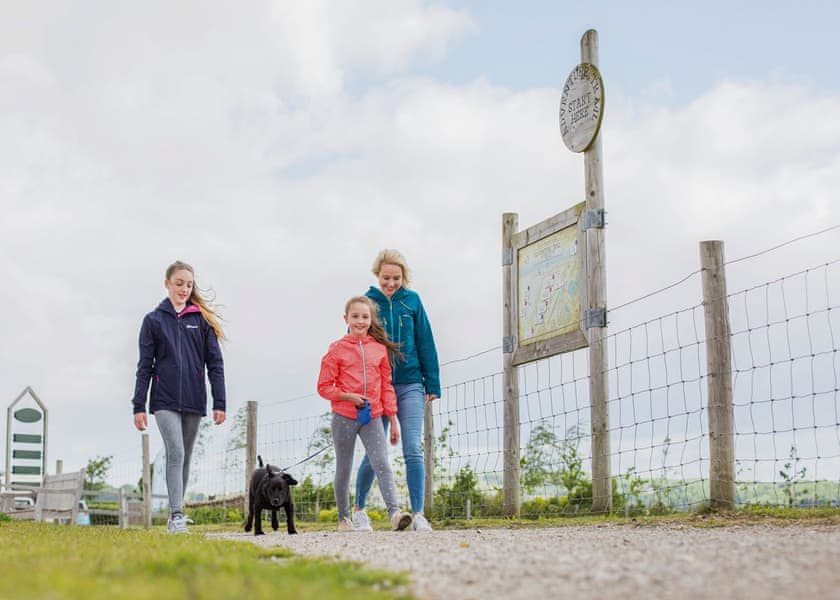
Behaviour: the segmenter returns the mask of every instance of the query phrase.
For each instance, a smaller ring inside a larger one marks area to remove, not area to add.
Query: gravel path
[[[274,532],[256,538],[243,533],[219,534],[223,537],[252,542],[262,546],[284,546],[301,555],[334,557],[397,571],[410,571],[417,598],[457,600],[475,599],[604,598],[646,597],[669,598],[744,598],[771,597],[836,598],[840,593],[840,525],[735,525],[705,529],[681,525],[638,526],[632,525],[603,525],[536,529],[499,529],[396,533],[392,532],[357,533],[309,532],[293,536]]]

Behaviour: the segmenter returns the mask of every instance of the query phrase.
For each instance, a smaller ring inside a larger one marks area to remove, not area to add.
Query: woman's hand
[[[427,402],[431,402],[436,399],[438,398],[438,396],[434,394],[426,394],[426,396],[425,397]]]
[[[225,411],[215,410],[213,412],[213,420],[215,425],[221,425],[226,419],[226,415]]]
[[[397,418],[395,415],[389,416],[390,426],[389,430],[390,436],[390,444],[395,445],[400,441],[400,435]]]
[[[141,432],[146,430],[148,422],[147,419],[147,415],[144,411],[140,413],[135,413],[133,419],[135,427]]]

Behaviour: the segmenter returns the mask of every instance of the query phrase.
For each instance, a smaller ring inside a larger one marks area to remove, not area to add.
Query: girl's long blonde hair
[[[379,319],[377,305],[369,298],[365,296],[357,296],[349,299],[346,304],[344,313],[345,317],[349,312],[351,305],[357,303],[366,305],[370,308],[371,318],[371,324],[368,333],[371,337],[388,348],[392,352],[402,361],[403,356],[399,349],[399,344],[395,343],[390,340]]]
[[[215,332],[217,338],[220,342],[227,339],[224,333],[220,322],[221,318],[217,311],[208,301],[203,298],[197,284],[194,278],[191,294],[189,301],[198,307],[203,317]],[[170,280],[173,274],[179,270],[187,270],[195,277],[195,273],[192,266],[182,261],[175,261],[166,269],[166,279]]]

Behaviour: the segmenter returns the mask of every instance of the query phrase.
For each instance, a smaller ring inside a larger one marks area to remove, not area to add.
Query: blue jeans
[[[412,512],[423,513],[425,476],[422,439],[425,407],[425,393],[422,383],[394,384],[398,407],[397,416],[400,424],[403,455]],[[355,503],[357,507],[364,508],[367,496],[372,485],[375,475],[366,454],[360,465],[356,480],[356,492]],[[387,436],[389,425],[388,418],[383,416],[381,420]]]

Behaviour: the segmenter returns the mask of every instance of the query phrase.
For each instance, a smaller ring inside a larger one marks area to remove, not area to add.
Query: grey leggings
[[[379,484],[380,490],[390,516],[399,511],[395,483],[389,464],[386,435],[380,419],[374,419],[365,425],[361,425],[355,420],[333,413],[332,418],[332,434],[336,455],[336,472],[334,482],[334,488],[339,520],[349,517],[349,487],[354,455],[356,434],[359,435]]]
[[[190,462],[193,448],[199,427],[201,415],[190,413],[165,410],[159,410],[154,413],[158,427],[163,439],[166,458],[166,480],[171,514],[183,514],[183,504],[185,491],[189,477]]]

